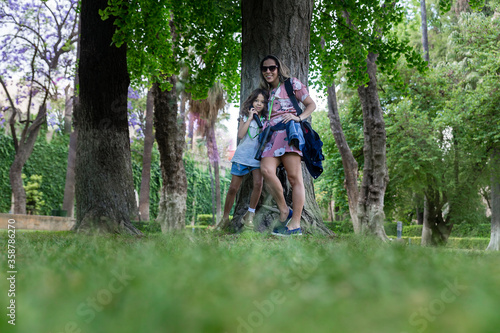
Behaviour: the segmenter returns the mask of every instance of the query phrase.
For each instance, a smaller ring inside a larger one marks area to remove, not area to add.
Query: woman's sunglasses
[[[263,72],[267,72],[267,70],[270,70],[270,72],[274,72],[278,67],[279,66],[273,65],[271,66],[261,66],[261,71]]]

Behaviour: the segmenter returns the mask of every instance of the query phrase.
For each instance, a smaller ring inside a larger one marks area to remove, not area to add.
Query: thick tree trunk
[[[151,168],[152,154],[152,150],[154,142],[153,125],[153,115],[154,101],[152,89],[150,89],[147,94],[146,113],[146,118],[143,157],[141,181],[139,204],[139,209],[140,219],[143,221],[149,221],[150,217],[149,210]]]
[[[160,161],[163,183],[158,215],[157,220],[160,224],[163,232],[178,230],[183,230],[185,226],[186,203],[187,193],[187,180],[182,158],[185,141],[185,124],[183,116],[178,116],[177,107],[176,78],[172,76],[167,79],[174,87],[169,91],[162,91],[157,83],[153,84],[154,102],[154,121],[156,137],[160,153]]]
[[[45,121],[46,115],[46,105],[42,104],[35,119],[31,125],[26,124],[27,128],[23,131],[22,136],[18,143],[15,156],[9,172],[9,176],[14,202],[14,214],[26,214],[26,193],[24,189],[22,177],[22,171],[25,164],[32,152],[39,132],[42,125]],[[12,135],[16,135],[14,130]]]
[[[361,229],[358,220],[358,215],[357,211],[359,194],[358,185],[358,164],[351,151],[345,138],[340,120],[335,90],[335,86],[333,84],[327,89],[328,97],[328,116],[330,120],[330,127],[333,134],[338,149],[341,155],[345,178],[345,185],[348,197],[349,210],[355,233],[359,233]]]
[[[75,174],[76,180],[76,221],[75,230],[82,232],[92,232],[141,234],[131,223],[131,218],[136,215],[136,207],[132,174],[128,123],[127,118],[127,93],[129,82],[126,57],[126,44],[118,48],[110,42],[115,30],[113,18],[103,21],[98,13],[109,5],[106,0],[83,0],[81,4],[81,55],[78,69],[80,82],[80,102],[75,112],[75,120],[78,132]]]
[[[432,245],[442,245],[447,242],[453,226],[450,222],[450,213],[446,219],[443,218],[443,208],[446,201],[446,196],[431,187],[428,187],[425,196],[425,212],[427,212],[424,217],[424,225],[422,237],[422,244],[427,246]]]
[[[288,1],[285,7],[278,1],[255,0],[242,0],[242,76],[240,101],[245,100],[253,89],[259,86],[260,64],[261,59],[268,54],[273,54],[279,57],[291,70],[291,74],[306,85],[308,81],[310,31],[314,1],[310,0],[298,0]],[[306,195],[306,202],[302,216],[302,228],[307,229],[313,229],[325,234],[333,234],[323,223],[319,207],[315,199],[313,181],[303,163],[302,165]],[[260,230],[265,230],[278,216],[277,209],[265,185],[261,199],[266,209],[262,210],[262,206],[258,205],[255,221],[261,221]],[[252,185],[252,177],[246,177],[236,198],[236,205],[232,225],[237,231],[241,226],[241,218],[248,206]],[[286,174],[280,168],[279,175],[284,185],[284,194],[287,202],[291,207],[291,188],[289,183],[284,181]],[[265,36],[264,41],[261,36]]]
[[[364,164],[363,176],[358,203],[358,220],[362,233],[372,234],[384,240],[388,240],[383,226],[385,218],[384,207],[384,197],[387,184],[389,180],[386,163],[386,134],[382,111],[377,90],[376,67],[375,63],[377,55],[369,53],[367,57],[367,71],[370,79],[367,85],[358,87],[358,92],[362,106],[363,111],[364,129]]]
[[[428,62],[429,62],[429,51],[428,42],[427,25],[426,4],[425,0],[420,0],[421,8],[421,20],[422,36],[422,40],[424,55],[424,60]]]
[[[500,148],[497,148],[493,150],[491,160],[492,167],[491,186],[491,212],[492,210],[491,219],[491,235],[490,242],[486,250],[490,250],[499,251],[500,249],[500,176],[498,170],[500,170]]]

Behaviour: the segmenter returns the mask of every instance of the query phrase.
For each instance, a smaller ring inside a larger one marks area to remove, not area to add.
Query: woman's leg
[[[242,176],[238,176],[232,175],[232,176],[225,202],[223,216],[223,220],[229,218],[229,214],[232,207],[234,203],[235,198],[238,191],[242,182],[243,177]]]
[[[281,158],[273,157],[264,157],[261,161],[261,170],[264,180],[265,180],[270,192],[274,199],[280,211],[280,221],[285,221],[289,213],[289,209],[286,203],[283,193],[283,188],[279,179],[276,174],[276,170],[278,166],[281,162]]]
[[[288,225],[288,229],[295,229],[300,227],[301,216],[305,200],[305,191],[302,174],[301,160],[301,156],[295,153],[285,153],[281,158],[283,164],[287,173],[287,176],[292,188],[293,214],[292,218]]]
[[[255,209],[257,205],[262,191],[263,181],[263,177],[261,172],[260,169],[256,169],[252,171],[253,183],[253,187],[250,200],[249,207],[253,209]]]

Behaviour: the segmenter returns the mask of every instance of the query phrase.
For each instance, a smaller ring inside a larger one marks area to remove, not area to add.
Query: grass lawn
[[[7,324],[8,281],[5,277],[7,269],[7,232],[0,231],[2,277],[0,281],[1,332],[51,333],[178,332],[398,332],[438,332],[491,333],[500,331],[500,253],[487,253],[483,251],[427,248],[396,243],[382,244],[372,240],[351,236],[334,239],[315,236],[284,239],[261,234],[221,235],[211,231],[194,233],[189,229],[177,235],[150,234],[140,239],[111,236],[92,237],[63,232],[16,232],[16,327]]]

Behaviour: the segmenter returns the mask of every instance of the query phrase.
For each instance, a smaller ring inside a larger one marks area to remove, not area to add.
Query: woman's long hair
[[[260,73],[260,86],[258,86],[262,89],[271,90],[271,88],[270,84],[265,81],[264,77],[260,68],[263,66],[264,61],[270,59],[274,60],[276,64],[278,67],[278,75],[279,81],[283,83],[285,80],[291,77],[290,70],[284,63],[275,56],[273,55],[267,55],[261,60],[259,69]]]
[[[252,106],[253,108],[253,103],[257,98],[260,93],[264,98],[264,107],[260,113],[260,116],[266,118],[267,120],[268,114],[268,103],[269,93],[267,89],[260,89],[260,88],[254,90],[245,101],[243,104],[240,114],[243,116],[249,116],[249,110]]]

